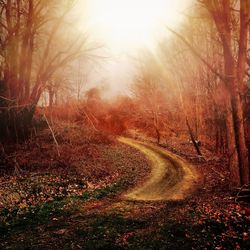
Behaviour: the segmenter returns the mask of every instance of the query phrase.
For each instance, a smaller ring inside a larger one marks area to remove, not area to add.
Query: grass
[[[61,200],[48,202],[38,207],[36,207],[23,214],[13,214],[13,220],[8,221],[5,228],[2,227],[1,235],[8,239],[8,246],[12,249],[139,249],[205,249],[214,249],[221,246],[227,249],[234,249],[239,244],[242,249],[249,249],[250,245],[248,240],[243,240],[240,236],[243,232],[247,231],[249,224],[237,221],[242,217],[230,222],[227,226],[221,221],[208,217],[203,218],[201,225],[197,219],[199,212],[196,211],[196,218],[193,218],[193,209],[185,210],[184,218],[180,213],[184,207],[188,207],[188,201],[180,203],[168,203],[160,205],[159,203],[140,203],[125,201],[119,201],[115,202],[111,199],[106,200],[107,196],[111,198],[119,192],[127,184],[126,180],[120,180],[119,182],[103,188],[84,193],[82,196],[68,197]],[[102,205],[110,200],[109,209],[102,209]],[[229,230],[237,230],[238,235],[228,235]],[[93,205],[98,204],[99,208],[88,206],[88,204]],[[9,236],[20,240],[10,240]],[[156,205],[153,211],[149,207]],[[5,217],[9,212],[5,210]],[[204,213],[200,215],[204,217]],[[83,206],[86,203],[87,207]]]
[[[107,187],[94,190],[90,192],[86,192],[81,196],[65,197],[67,198],[47,202],[39,206],[26,208],[18,212],[15,210],[10,212],[7,209],[3,210],[0,216],[4,216],[6,219],[0,226],[0,234],[6,239],[12,235],[24,235],[29,231],[33,232],[32,237],[27,238],[25,235],[25,242],[19,241],[10,243],[11,249],[23,249],[24,247],[28,249],[40,244],[41,237],[44,237],[46,243],[41,244],[44,246],[44,244],[49,247],[49,241],[57,236],[47,236],[45,235],[41,236],[37,234],[38,227],[49,227],[49,231],[58,230],[61,228],[72,228],[67,220],[72,215],[80,215],[76,218],[80,226],[73,230],[70,237],[70,242],[73,240],[80,244],[84,244],[84,249],[93,249],[93,244],[96,249],[117,249],[115,242],[117,237],[123,234],[139,227],[145,224],[145,222],[123,218],[120,214],[104,215],[93,215],[86,216],[81,214],[81,206],[88,201],[93,200],[99,200],[109,196],[113,196],[123,189],[129,183],[123,179]],[[70,248],[68,239],[64,237],[64,249]],[[57,245],[59,240],[55,238],[53,244]],[[55,223],[52,222],[56,219]],[[51,248],[54,249],[55,245]]]
[[[117,249],[121,248],[121,249],[125,248],[123,241],[119,242],[120,238],[122,241],[122,235],[126,235],[132,231],[139,229],[143,227],[147,224],[147,221],[141,220],[131,219],[127,219],[120,215],[116,214],[109,215],[99,215],[91,216],[87,219],[89,224],[87,228],[79,228],[73,232],[73,236],[75,241],[82,245],[87,249],[93,249],[93,246],[95,246],[95,249]]]
[[[45,224],[49,222],[53,216],[66,216],[73,213],[77,211],[80,204],[87,201],[91,199],[101,199],[111,195],[114,195],[126,186],[126,180],[122,179],[117,182],[104,188],[96,189],[92,191],[83,193],[83,196],[74,196],[62,198],[63,197],[58,197],[58,200],[50,201],[44,203],[38,206],[31,206],[27,208],[21,210],[16,209],[12,210],[4,209],[0,214],[0,218],[5,218],[0,225],[0,233],[4,234],[8,233],[13,230],[23,230],[27,226],[35,226],[41,224]]]

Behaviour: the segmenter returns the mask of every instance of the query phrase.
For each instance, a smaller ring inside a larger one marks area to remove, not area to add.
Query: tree
[[[214,103],[213,108],[218,127],[219,117],[225,120],[227,131],[226,138],[229,161],[230,177],[232,186],[240,186],[249,182],[249,170],[248,153],[246,145],[246,140],[244,128],[243,98],[246,88],[245,82],[247,59],[247,45],[249,26],[249,0],[245,1],[215,0],[202,0],[203,5],[198,5],[206,7],[197,12],[203,14],[202,21],[198,26],[202,26],[207,23],[201,33],[205,38],[198,38],[193,36],[193,32],[197,31],[197,26],[190,25],[192,29],[181,34],[169,28],[168,29],[186,48],[186,50],[202,62],[206,69],[207,74],[213,76],[216,88],[221,91],[221,106],[217,107],[216,95],[209,86],[209,89],[211,98]],[[212,82],[210,77],[201,74],[203,80]],[[220,115],[221,111],[225,113],[225,117]],[[218,59],[214,56],[210,54],[218,55]],[[209,45],[203,48],[203,44]],[[178,69],[176,74],[182,71]],[[201,69],[200,65],[195,66]]]
[[[166,102],[167,97],[166,93],[167,91],[165,81],[162,74],[161,69],[157,63],[154,57],[151,53],[147,51],[147,54],[145,51],[143,60],[139,60],[139,66],[138,73],[135,78],[132,87],[132,91],[136,102],[142,115],[142,119],[146,124],[147,129],[153,128],[156,139],[159,145],[162,135],[162,131],[164,127],[166,127],[167,122],[166,121],[167,116],[166,115]]]
[[[62,31],[66,31],[68,27],[66,21],[68,16],[74,5],[74,1],[69,0],[59,1],[54,0],[50,1],[42,0],[37,1],[33,0],[5,0],[0,2],[0,8],[1,14],[0,27],[1,35],[0,40],[1,52],[0,63],[1,61],[0,74],[0,102],[2,111],[0,115],[1,120],[0,133],[0,139],[11,138],[16,141],[19,141],[27,138],[33,115],[36,107],[41,95],[48,85],[49,81],[58,70],[76,59],[79,55],[88,53],[86,46],[87,42],[86,37],[80,37],[72,28],[67,32],[71,32],[72,36],[65,37]]]
[[[242,97],[244,93],[245,86],[244,82],[246,65],[247,65],[247,45],[250,17],[250,0],[240,0],[240,29],[237,41],[238,45],[233,45],[233,39],[235,35],[232,24],[233,12],[234,6],[232,6],[232,1],[228,0],[219,1],[215,0],[210,1],[206,0],[203,2],[211,14],[217,28],[217,30],[221,40],[223,50],[224,62],[224,80],[225,88],[227,92],[227,96],[225,101],[227,113],[227,124],[228,144],[231,174],[231,180],[234,180],[234,185],[248,184],[249,180],[249,172],[248,151],[246,146],[244,126],[243,108]],[[236,46],[237,46],[236,53],[234,52]]]

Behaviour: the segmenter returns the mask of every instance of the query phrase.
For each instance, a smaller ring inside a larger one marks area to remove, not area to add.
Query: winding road
[[[152,163],[151,168],[152,166],[151,172],[149,176],[144,183],[136,187],[131,191],[125,194],[124,198],[131,200],[151,201],[164,200],[181,200],[185,198],[192,193],[197,185],[198,181],[198,175],[194,169],[190,166],[181,158],[157,146],[148,143],[142,142],[137,141],[132,139],[121,137],[119,141],[135,148],[142,152]]]

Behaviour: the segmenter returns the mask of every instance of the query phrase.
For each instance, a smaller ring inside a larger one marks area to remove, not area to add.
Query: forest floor
[[[140,151],[103,134],[84,129],[77,125],[65,124],[55,129],[59,147],[55,147],[53,139],[48,130],[45,130],[23,145],[4,145],[1,155],[0,167],[2,171],[0,181],[0,249],[154,249],[250,249],[250,205],[240,203],[234,198],[237,193],[228,189],[228,175],[224,160],[220,158],[214,158],[203,160],[199,157],[191,156],[185,157],[185,161],[191,163],[199,178],[199,185],[194,192],[177,200],[167,200],[143,201],[126,198],[126,194],[134,193],[136,187],[143,187],[150,176],[151,170],[151,162]],[[165,144],[163,146],[183,156],[184,147],[174,148]]]

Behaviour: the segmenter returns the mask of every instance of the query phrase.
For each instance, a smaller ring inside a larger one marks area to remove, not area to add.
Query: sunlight
[[[172,27],[176,27],[180,22],[182,18],[179,12],[184,1],[154,0],[89,0],[89,16],[91,25],[106,44],[114,51],[122,51],[135,50],[142,47],[152,48],[155,44],[157,40],[164,30],[164,24],[168,24]]]

